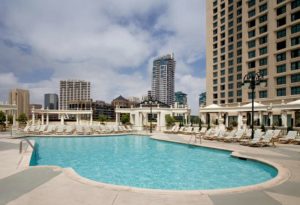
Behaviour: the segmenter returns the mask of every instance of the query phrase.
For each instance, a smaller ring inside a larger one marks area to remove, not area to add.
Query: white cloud
[[[100,1],[96,0],[85,2],[78,0],[52,0],[47,1],[31,0],[26,1],[18,0],[14,1],[4,0],[0,2],[0,72],[1,98],[7,95],[8,90],[13,87],[23,87],[31,89],[31,99],[33,103],[43,103],[43,93],[50,92],[58,92],[59,79],[80,79],[92,81],[92,97],[109,101],[121,94],[125,96],[140,96],[146,93],[151,87],[150,83],[152,59],[158,55],[174,52],[177,63],[176,72],[176,90],[181,90],[189,94],[189,101],[194,113],[198,112],[198,95],[205,86],[202,79],[191,75],[198,69],[191,65],[204,57],[205,49],[205,1],[193,0],[188,1],[176,0],[161,1],[157,0],[150,1],[146,0],[104,0]],[[42,70],[50,76],[40,77],[40,73],[34,76],[35,70]],[[10,48],[3,44],[3,40],[8,40],[14,43]],[[29,53],[19,48],[20,44],[29,47]],[[24,77],[29,75],[31,79],[24,82]]]

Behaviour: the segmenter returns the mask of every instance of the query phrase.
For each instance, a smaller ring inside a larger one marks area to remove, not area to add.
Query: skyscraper
[[[260,72],[267,80],[267,87],[257,87],[255,95],[255,100],[265,104],[273,103],[278,104],[283,100],[287,101],[299,99],[300,94],[300,0],[250,0],[246,1],[242,0],[207,0],[207,46],[206,50],[207,60],[206,73],[207,105],[213,104],[222,104],[236,105],[240,102],[244,103],[249,102],[252,97],[250,90],[246,87],[242,87],[243,76],[249,73]]]
[[[82,103],[82,101],[90,101],[90,82],[86,81],[78,80],[62,80],[64,81],[60,81],[60,99],[59,104],[60,109],[69,109],[69,103],[71,102],[74,104],[75,101]]]
[[[187,105],[187,94],[184,93],[180,91],[176,92],[175,93],[175,102],[179,103],[177,104],[180,105],[185,105],[183,106]]]
[[[174,84],[175,70],[176,62],[173,54],[167,54],[169,55],[162,56],[158,58],[153,61],[152,83],[152,97],[164,103],[169,105],[173,105],[174,101]]]
[[[49,94],[45,94],[44,97],[44,108],[47,109],[58,110],[58,95],[54,93],[47,93]]]
[[[28,90],[20,89],[12,89],[9,94],[9,104],[16,104],[17,108],[17,118],[21,113],[25,113],[27,117],[29,117],[30,107],[29,109],[30,99],[30,95]]]

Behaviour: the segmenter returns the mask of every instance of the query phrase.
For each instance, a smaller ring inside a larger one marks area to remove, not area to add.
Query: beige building
[[[28,90],[20,89],[12,89],[9,94],[9,104],[16,104],[17,108],[17,118],[21,113],[25,113],[28,118],[29,116],[29,112],[30,108],[29,107],[30,99],[30,95]]]
[[[251,101],[251,95],[250,90],[246,87],[242,87],[243,78],[247,73],[254,72],[260,72],[267,80],[267,87],[256,87],[255,101],[269,106],[288,103],[300,99],[300,0],[207,0],[207,38],[206,59],[207,65],[206,69],[207,81],[207,105],[215,104],[228,107],[235,107],[245,105]],[[299,110],[295,110],[295,112],[291,113],[291,118],[297,118]],[[280,112],[273,114],[280,115]]]

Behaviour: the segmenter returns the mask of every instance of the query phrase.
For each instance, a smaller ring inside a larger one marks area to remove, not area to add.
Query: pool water
[[[71,167],[82,176],[96,181],[118,185],[122,185],[142,188],[176,190],[190,190],[211,189],[230,188],[256,184],[269,180],[277,175],[277,170],[269,165],[250,160],[243,160],[230,156],[231,152],[214,149],[193,146],[175,143],[158,141],[145,136],[125,136],[87,137],[57,137],[33,138],[36,142],[35,147],[30,164],[31,166],[44,165],[55,165],[63,167]]]

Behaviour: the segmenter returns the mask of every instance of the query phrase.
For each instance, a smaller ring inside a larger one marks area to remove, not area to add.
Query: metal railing
[[[32,143],[31,144],[30,140],[26,139],[23,139],[20,141],[19,152],[21,155],[23,148],[23,142],[27,142],[28,145],[33,149],[34,149],[34,147]]]

